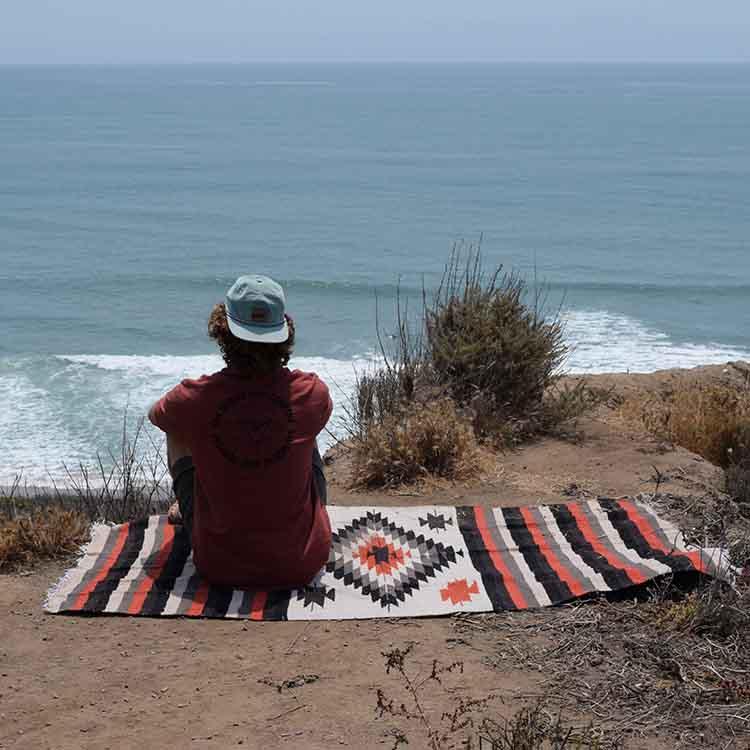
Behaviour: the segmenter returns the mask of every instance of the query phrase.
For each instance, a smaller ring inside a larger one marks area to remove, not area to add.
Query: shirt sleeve
[[[303,433],[315,438],[324,428],[332,414],[333,404],[327,385],[314,373],[305,373],[301,375],[306,382],[305,390],[304,407]]]
[[[170,433],[185,437],[189,434],[189,427],[193,421],[197,397],[197,393],[193,381],[184,380],[168,392],[152,407],[149,416],[153,424],[166,433]]]
[[[333,409],[333,404],[328,387],[323,381],[317,378],[316,389],[320,405],[321,405],[320,418],[319,426],[316,429],[316,435],[322,431],[331,417]]]

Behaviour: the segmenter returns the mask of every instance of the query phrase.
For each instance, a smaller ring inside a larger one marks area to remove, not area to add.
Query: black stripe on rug
[[[473,509],[470,505],[456,508],[459,529],[461,532],[472,563],[480,574],[494,611],[515,610],[517,609],[504,583],[502,575],[494,565],[477,526],[476,517]]]
[[[573,599],[574,595],[567,584],[560,578],[550,565],[539,548],[534,541],[519,508],[502,508],[501,511],[507,527],[512,537],[537,581],[543,586],[550,600],[554,604]]]
[[[120,553],[104,579],[97,584],[89,595],[81,610],[85,612],[100,612],[104,610],[111,595],[128,572],[140,553],[143,545],[145,531],[148,524],[148,518],[141,521],[129,522],[127,537]]]
[[[222,618],[225,616],[233,595],[234,589],[225,587],[212,585],[209,589],[207,598],[203,609],[202,616],[210,618]]]
[[[601,575],[604,580],[613,591],[632,586],[632,582],[625,571],[612,566],[605,558],[594,550],[590,543],[586,540],[575,519],[565,505],[558,504],[548,506],[553,514],[560,530],[563,534],[573,550],[588,566]]]
[[[144,615],[160,615],[174,587],[175,582],[182,572],[191,551],[190,537],[180,527],[176,531],[168,558],[150,590],[146,596],[139,614]]]
[[[686,572],[695,570],[691,561],[686,557],[666,554],[659,550],[654,549],[645,538],[635,523],[631,521],[625,510],[618,505],[613,499],[602,499],[597,502],[607,515],[610,521],[627,547],[637,552],[640,557],[646,559],[653,559],[669,567],[675,572]]]
[[[263,611],[263,620],[288,620],[288,610],[291,594],[291,590],[276,590],[269,592],[267,598]]]

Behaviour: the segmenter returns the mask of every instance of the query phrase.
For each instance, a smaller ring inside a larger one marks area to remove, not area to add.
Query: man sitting
[[[216,305],[209,316],[208,331],[220,348],[227,367],[211,375],[184,380],[153,405],[148,419],[167,434],[168,461],[179,509],[171,513],[191,537],[195,566],[209,583],[242,588],[292,588],[308,584],[328,559],[332,532],[325,507],[326,485],[316,439],[331,415],[332,403],[327,386],[314,374],[286,368],[296,336],[293,321],[285,312],[284,289],[265,275],[241,276],[227,292],[225,303]]]

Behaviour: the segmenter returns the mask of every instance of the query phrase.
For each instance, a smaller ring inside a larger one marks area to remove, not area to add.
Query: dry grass
[[[494,631],[498,651],[493,663],[501,670],[523,669],[544,674],[540,701],[551,717],[561,712],[592,718],[603,746],[646,747],[645,737],[668,739],[667,746],[680,750],[697,747],[744,748],[750,736],[750,648],[741,630],[725,638],[688,629],[676,630],[659,621],[669,607],[668,600],[656,598],[649,602],[633,601],[608,602],[604,599],[530,613],[518,613],[484,618],[472,623],[471,631],[485,630],[484,637],[492,639]]]
[[[461,416],[451,400],[445,398],[424,404],[413,404],[394,414],[386,416],[370,426],[356,443],[353,466],[355,487],[387,487],[414,482],[427,476],[458,480],[477,476],[481,469],[481,454],[474,434],[466,419]]]
[[[606,742],[592,726],[577,728],[565,725],[560,714],[553,718],[543,708],[540,702],[533,706],[521,708],[512,718],[499,720],[484,719],[479,732],[479,750],[602,750],[606,747],[610,750],[615,750],[620,747],[619,742]]]
[[[0,520],[0,571],[11,570],[44,560],[62,557],[76,552],[82,544],[88,540],[90,524],[89,520],[81,513],[57,507],[35,511],[26,517]]]
[[[666,440],[700,455],[715,464],[726,468],[741,459],[750,445],[750,387],[734,387],[720,383],[697,384],[683,378],[672,389],[628,399],[622,406],[622,412],[625,417],[641,423],[646,430],[659,439]]]
[[[104,457],[98,455],[93,467],[82,464],[74,469],[66,467],[67,481],[55,484],[49,491],[40,491],[23,485],[21,475],[0,497],[0,571],[30,565],[46,559],[63,557],[75,552],[88,537],[90,522],[95,521],[119,523],[146,518],[153,513],[165,512],[170,502],[167,468],[158,447],[152,444],[150,453],[141,446],[144,436],[142,418],[130,426],[125,414],[120,448]]]

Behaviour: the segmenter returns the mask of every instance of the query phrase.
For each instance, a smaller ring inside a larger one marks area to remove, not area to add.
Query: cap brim
[[[265,327],[251,326],[237,322],[227,315],[227,321],[230,332],[236,337],[245,341],[260,343],[283,343],[287,341],[289,337],[289,329],[286,321],[279,327]]]

